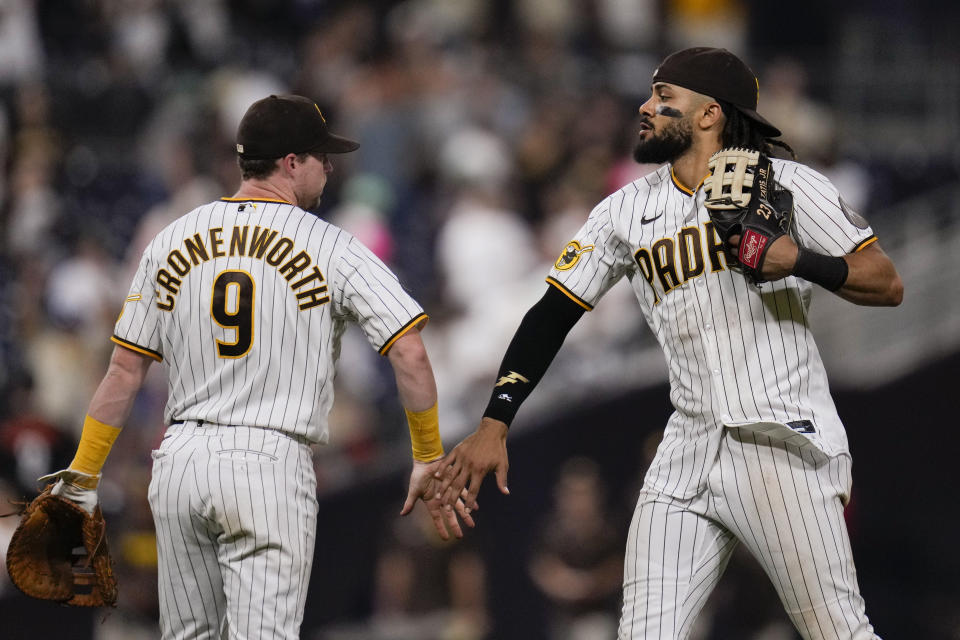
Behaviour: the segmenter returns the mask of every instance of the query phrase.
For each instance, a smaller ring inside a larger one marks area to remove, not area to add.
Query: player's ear
[[[300,162],[296,154],[290,153],[280,159],[280,163],[283,170],[288,174],[292,173],[296,167],[299,162]]]
[[[708,101],[701,104],[698,111],[700,115],[699,120],[700,127],[705,130],[719,125],[722,129],[724,116],[721,106],[716,101]]]

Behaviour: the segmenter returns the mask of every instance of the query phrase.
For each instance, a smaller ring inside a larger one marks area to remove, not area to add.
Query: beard
[[[636,162],[643,164],[655,164],[672,163],[692,146],[693,138],[692,127],[686,118],[681,118],[667,127],[659,134],[655,133],[639,141],[633,150],[633,157]]]

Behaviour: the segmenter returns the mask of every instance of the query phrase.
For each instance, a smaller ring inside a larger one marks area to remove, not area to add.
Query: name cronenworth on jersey
[[[173,311],[183,278],[187,276],[193,267],[218,257],[247,257],[259,259],[274,267],[288,281],[299,302],[298,307],[301,311],[329,302],[324,275],[311,256],[304,250],[296,251],[294,240],[285,236],[279,236],[280,231],[267,227],[246,225],[234,225],[229,233],[230,241],[227,249],[222,226],[210,228],[204,238],[199,232],[190,237],[184,237],[179,244],[182,248],[173,249],[167,254],[166,263],[170,268],[159,268],[154,279],[166,292],[157,291],[157,307],[166,311]],[[301,291],[297,291],[311,283],[317,286]]]
[[[318,442],[328,441],[328,414],[334,396],[330,379],[339,351],[339,340],[348,322],[356,322],[376,350],[384,355],[398,338],[427,319],[422,307],[409,295],[389,268],[351,234],[298,207],[284,202],[223,199],[197,208],[164,228],[145,250],[112,340],[159,360],[168,360],[170,384],[164,419],[169,422],[192,419],[223,425],[251,425],[277,429]]]

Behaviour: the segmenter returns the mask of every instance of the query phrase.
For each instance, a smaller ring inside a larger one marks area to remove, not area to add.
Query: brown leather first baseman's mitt
[[[7,568],[12,581],[23,593],[34,598],[57,601],[67,605],[87,607],[115,606],[117,599],[118,591],[106,538],[105,524],[99,505],[91,515],[70,500],[50,494],[54,485],[50,485],[28,505],[10,542],[6,558]]]
[[[768,249],[778,238],[790,232],[793,216],[793,198],[789,190],[777,188],[769,158],[758,151],[740,148],[725,148],[713,155],[708,164],[712,172],[703,183],[707,196],[705,203],[717,234],[726,247],[730,236],[739,235],[738,260],[744,271],[755,283],[764,281],[761,274],[762,265]]]

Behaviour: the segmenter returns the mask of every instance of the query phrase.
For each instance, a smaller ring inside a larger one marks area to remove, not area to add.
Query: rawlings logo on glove
[[[760,257],[765,253],[765,248],[767,244],[767,238],[753,231],[745,231],[740,244],[739,253],[739,260],[743,265],[756,270],[760,261]]]
[[[744,272],[755,283],[764,282],[761,272],[766,252],[776,239],[790,232],[793,215],[793,200],[790,191],[777,189],[769,157],[758,151],[740,148],[725,148],[713,155],[708,164],[712,172],[703,183],[707,198],[705,204],[715,229],[726,248],[732,236],[740,236],[738,248],[738,261]]]

